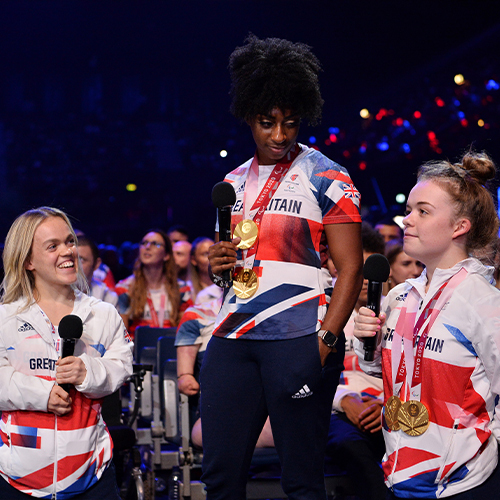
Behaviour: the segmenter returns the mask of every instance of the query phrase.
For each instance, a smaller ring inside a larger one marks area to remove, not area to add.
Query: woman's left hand
[[[60,357],[56,363],[56,381],[59,385],[64,384],[69,384],[78,385],[82,384],[85,379],[87,372],[84,362],[78,357],[72,356],[61,358]]]

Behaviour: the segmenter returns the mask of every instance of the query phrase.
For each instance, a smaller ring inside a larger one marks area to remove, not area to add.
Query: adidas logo
[[[32,330],[34,330],[34,329],[31,324],[30,324],[26,322],[23,325],[18,328],[18,332],[24,332]]]
[[[314,395],[313,394],[313,393],[306,384],[305,384],[297,393],[292,396],[293,399],[303,398]]]

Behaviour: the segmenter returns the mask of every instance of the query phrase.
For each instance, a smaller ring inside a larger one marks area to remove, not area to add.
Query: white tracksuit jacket
[[[469,258],[448,269],[435,271],[429,290],[425,292],[427,279],[425,271],[419,278],[409,280],[391,290],[381,308],[388,316],[382,331],[382,339],[373,362],[364,362],[361,341],[356,346],[361,367],[370,374],[383,376],[385,401],[393,394],[392,386],[391,361],[393,333],[403,304],[411,287],[415,287],[421,299],[419,311],[423,310],[441,285],[463,267],[468,271],[467,277],[456,288],[428,333],[422,361],[422,387],[421,400],[429,410],[430,426],[423,435],[412,437],[400,430],[391,432],[384,423],[384,434],[386,449],[383,465],[387,486],[392,488],[396,496],[406,498],[444,498],[477,487],[493,472],[498,460],[499,417],[498,396],[500,392],[500,292],[490,284],[492,269],[484,266],[477,259]]]
[[[74,354],[83,360],[87,369],[86,379],[70,393],[73,399],[72,412],[60,418],[46,411],[49,395],[55,382],[56,362],[58,358],[51,330],[35,303],[23,312],[18,312],[25,302],[21,300],[0,306],[0,409],[2,416],[0,423],[0,474],[13,486],[23,492],[39,498],[50,498],[56,493],[58,499],[69,498],[84,491],[100,478],[112,457],[112,441],[101,415],[101,398],[116,391],[132,373],[132,344],[121,319],[115,308],[111,305],[77,292],[73,313],[83,321],[83,334],[76,344]]]

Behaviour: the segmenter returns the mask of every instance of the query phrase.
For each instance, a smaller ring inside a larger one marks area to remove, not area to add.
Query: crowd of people
[[[97,246],[90,236],[74,229],[65,212],[45,206],[21,214],[12,225],[5,241],[0,312],[0,468],[2,497],[117,498],[110,437],[101,414],[101,399],[116,392],[132,372],[132,343],[137,326],[176,327],[178,388],[192,399],[192,444],[203,449],[203,476],[208,500],[245,499],[246,479],[255,447],[275,447],[280,460],[282,488],[290,499],[325,500],[324,467],[325,457],[347,470],[360,499],[447,498],[458,500],[494,497],[500,480],[497,442],[500,353],[498,271],[498,216],[486,183],[495,177],[497,167],[486,153],[467,152],[457,164],[445,161],[423,163],[409,196],[402,228],[389,217],[372,225],[361,221],[360,194],[345,168],[297,140],[302,119],[314,124],[320,119],[323,102],[318,85],[319,62],[307,45],[274,38],[263,40],[251,35],[230,56],[232,114],[248,125],[256,154],[224,177],[235,193],[230,222],[232,239],[220,238],[222,219],[215,222],[215,237],[190,237],[185,227],[145,228],[139,243],[124,243],[119,251],[109,245]],[[373,254],[386,254],[390,269],[379,316],[368,306],[368,281],[362,278],[363,263]],[[63,355],[69,321],[76,346],[71,354]],[[376,336],[375,359],[364,356],[363,343]],[[41,448],[45,460],[35,459]]]
[[[177,326],[176,342],[179,391],[190,397],[192,435],[192,443],[196,447],[203,449],[202,430],[199,408],[200,372],[207,345],[212,336],[223,297],[223,289],[215,285],[209,277],[208,252],[214,241],[207,237],[196,237],[191,243],[187,228],[174,226],[165,231],[158,229],[147,232],[140,243],[124,245],[134,250],[126,253],[127,258],[136,253],[129,276],[119,280],[110,268],[123,270],[127,268],[125,260],[118,261],[118,256],[103,244],[99,249],[91,239],[77,231],[79,256],[91,295],[110,303],[117,308],[132,337],[136,326]],[[347,471],[354,477],[363,477],[364,481],[354,482],[356,493],[360,499],[384,498],[385,488],[381,462],[385,451],[381,417],[384,405],[384,389],[383,380],[362,370],[355,351],[355,319],[361,308],[367,304],[367,281],[365,280],[349,320],[344,328],[345,340],[344,368],[332,404],[326,452],[327,459]],[[385,284],[383,300],[393,289],[419,277],[424,269],[424,264],[403,250],[403,229],[390,218],[384,218],[373,226],[366,222],[362,223],[361,238],[364,261],[372,254],[385,254],[390,264],[389,281]],[[498,262],[495,262],[497,241],[496,237],[489,244],[489,249],[477,253],[480,259],[498,274]],[[255,447],[273,447],[275,443],[270,422],[268,417]],[[334,284],[337,277],[337,271],[330,258],[328,269]]]

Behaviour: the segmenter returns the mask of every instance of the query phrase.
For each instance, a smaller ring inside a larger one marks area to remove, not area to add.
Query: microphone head
[[[371,254],[366,260],[363,267],[363,274],[364,278],[370,281],[381,282],[385,282],[388,280],[390,272],[390,265],[388,259],[384,255],[380,254]]]
[[[78,339],[81,337],[83,330],[83,325],[82,321],[80,317],[75,315],[66,315],[60,321],[58,330],[59,336],[63,339]]]
[[[232,185],[227,182],[223,181],[214,185],[212,192],[212,202],[216,207],[221,208],[227,206],[231,206],[235,204],[236,200],[236,194]]]

